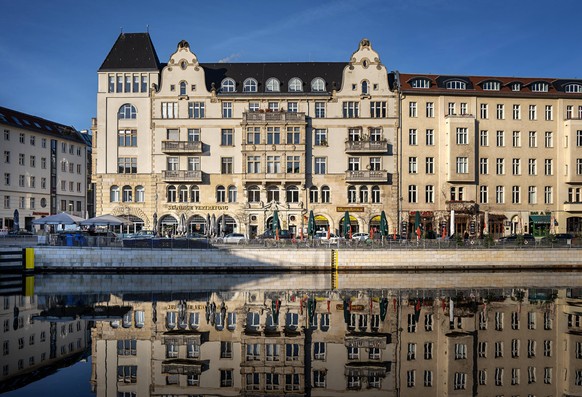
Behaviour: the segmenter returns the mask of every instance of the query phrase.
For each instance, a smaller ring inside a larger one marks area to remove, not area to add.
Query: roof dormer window
[[[280,92],[280,83],[278,79],[274,78],[269,78],[266,83],[266,92]]]
[[[466,88],[466,82],[459,80],[449,80],[451,81],[447,81],[445,85],[446,89],[459,90],[465,90]]]
[[[511,84],[511,90],[514,91],[521,91],[521,83],[517,82],[515,82]]]
[[[410,84],[412,88],[430,88],[430,80],[425,78],[416,78],[411,81]]]
[[[531,84],[531,91],[534,92],[548,92],[548,84],[544,82],[536,82]]]
[[[226,78],[222,81],[221,86],[221,92],[235,92],[236,90],[236,86],[235,81],[231,78]]]
[[[288,88],[289,92],[302,92],[303,90],[303,84],[301,80],[301,79],[295,77],[295,78],[290,79]]]
[[[482,85],[482,89],[488,91],[499,91],[500,89],[500,82],[496,81],[485,81]]]
[[[314,79],[313,79],[311,83],[311,91],[314,92],[325,92],[325,82],[322,78],[318,77]]]
[[[253,78],[248,78],[244,81],[243,86],[243,92],[257,92],[257,88],[258,86],[257,81]]]
[[[578,93],[582,92],[582,84],[576,83],[571,83],[564,86],[564,91],[567,93]]]

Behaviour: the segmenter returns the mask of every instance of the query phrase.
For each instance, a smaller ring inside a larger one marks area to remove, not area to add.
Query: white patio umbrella
[[[84,220],[79,224],[83,226],[111,226],[128,225],[132,223],[124,218],[117,217],[112,215],[108,214]]]
[[[33,220],[31,224],[38,225],[67,225],[78,224],[84,220],[83,218],[72,215],[65,212],[62,213],[41,218]]]

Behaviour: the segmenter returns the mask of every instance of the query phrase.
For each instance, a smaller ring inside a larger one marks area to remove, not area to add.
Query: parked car
[[[268,229],[262,234],[256,237],[259,239],[272,239],[276,238],[276,234],[270,229]],[[291,234],[289,230],[280,230],[279,233],[279,238],[282,239],[292,239],[293,237],[292,232]]]
[[[34,235],[34,233],[28,230],[24,229],[19,229],[21,230],[12,230],[8,232],[8,236],[30,236]]]
[[[336,244],[340,239],[344,239],[341,237],[337,236],[333,233],[330,233],[330,237],[328,240],[327,235],[327,231],[317,231],[314,236],[314,238],[320,240],[325,243]]]
[[[556,233],[558,234],[553,234],[542,238],[541,241],[542,244],[569,245],[570,245],[574,244],[574,240],[577,237],[570,233]]]
[[[230,233],[223,237],[222,240],[223,243],[233,243],[237,244],[245,240],[245,238],[244,234],[238,233]]]
[[[369,233],[359,232],[357,233],[353,233],[352,236],[352,240],[363,241],[365,241],[369,239],[370,238]]]
[[[533,235],[529,234],[521,234],[523,235],[512,234],[512,235],[499,238],[498,242],[501,244],[520,244],[527,245],[529,244],[534,245],[535,243],[535,239]]]

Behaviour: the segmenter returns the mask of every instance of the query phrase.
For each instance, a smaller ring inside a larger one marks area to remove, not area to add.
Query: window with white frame
[[[480,133],[480,139],[479,137],[480,142],[480,146],[484,147],[489,146],[488,135],[488,131],[486,130],[481,130]]]
[[[418,142],[417,129],[409,129],[409,145],[414,146],[418,145]]]
[[[416,358],[416,343],[408,343],[407,352],[407,360],[415,360]]]
[[[434,118],[434,103],[432,102],[427,102],[426,105],[426,117],[429,118]]]
[[[258,84],[256,80],[252,78],[247,78],[243,83],[243,92],[257,92]]]
[[[311,83],[311,91],[314,92],[325,92],[325,82],[322,78],[316,77],[318,78],[313,79]]]
[[[433,381],[433,372],[429,370],[424,370],[424,386],[427,387],[432,387]]]
[[[426,157],[425,162],[425,170],[426,174],[434,174],[434,163],[435,165],[434,157]]]
[[[532,92],[548,92],[548,83],[544,82],[534,82],[536,83],[532,83],[530,87]]]
[[[409,105],[409,117],[414,118],[418,117],[417,116],[417,102],[410,102]]]
[[[480,194],[480,203],[483,204],[487,204],[488,202],[488,187],[485,185],[481,185],[480,188],[479,192]]]
[[[416,174],[418,170],[417,169],[417,157],[409,157],[408,166],[408,170],[409,174]]]
[[[343,102],[343,117],[346,118],[358,118],[359,116],[359,102],[351,101],[347,101],[349,102]]]
[[[427,185],[425,188],[425,202],[428,203],[433,203],[435,202],[435,198],[434,187],[433,185]]]
[[[483,119],[488,119],[488,104],[484,103],[483,103],[481,104],[480,105],[480,118]]]
[[[495,385],[497,386],[501,386],[503,385],[503,381],[504,369],[502,368],[497,367],[496,369],[495,367]]]
[[[537,159],[533,158],[532,159],[528,159],[528,173],[530,176],[534,176],[537,175]]]
[[[513,175],[521,175],[521,162],[519,158],[513,158],[512,161],[512,171]]]
[[[521,147],[521,136],[520,131],[513,131],[512,136],[512,146],[515,147]]]
[[[529,105],[529,113],[528,111],[529,116],[529,120],[537,120],[537,106],[535,105]]]
[[[468,158],[466,157],[457,157],[456,160],[456,172],[459,174],[466,174],[469,172],[468,169]]]
[[[424,345],[424,359],[427,360],[431,360],[433,357],[433,342],[425,342]]]
[[[425,142],[427,146],[433,146],[434,144],[434,130],[432,129],[426,129],[425,138],[426,136]]]
[[[502,104],[497,104],[496,107],[496,117],[498,120],[502,120],[505,119],[504,109],[504,105]]]
[[[512,202],[513,204],[517,204],[521,203],[520,190],[520,186],[512,186]]]
[[[370,103],[370,117],[373,118],[385,118],[387,114],[386,107],[386,102],[384,101],[373,101],[371,102]]]
[[[415,370],[408,370],[407,373],[407,388],[408,386],[410,388],[415,387]]]
[[[454,102],[449,102],[448,105],[448,115],[455,115],[456,113],[456,106]]]
[[[417,203],[417,186],[415,185],[409,185],[408,190],[408,202],[411,203]]]
[[[467,357],[467,345],[462,343],[456,343],[455,346],[455,359],[457,360],[462,359],[466,359]]]
[[[496,146],[501,147],[505,146],[504,133],[504,131],[502,130],[498,130],[496,133]]]
[[[485,370],[479,370],[478,373],[478,384],[481,385],[486,385],[487,381],[487,371]]]
[[[487,175],[488,173],[488,158],[480,158],[479,163],[480,161],[479,167],[479,171],[481,175]]]
[[[228,93],[237,91],[236,90],[236,85],[235,81],[231,78],[226,78],[221,82],[221,86],[220,91],[224,93]]]
[[[315,118],[325,118],[326,112],[326,106],[325,102],[315,102]]]
[[[178,118],[178,103],[172,102],[163,102],[162,105],[162,118],[165,119],[169,119]]]
[[[553,146],[553,135],[551,131],[546,131],[544,135],[544,144],[545,148],[552,148]]]
[[[552,105],[546,105],[545,108],[545,119],[546,121],[550,121],[553,120],[553,109]]]
[[[536,383],[536,367],[531,366],[529,367],[528,368],[528,384],[531,384]]]
[[[482,342],[484,341],[480,342],[479,342],[477,346],[477,353],[479,358],[486,358],[487,356],[487,342]]]
[[[536,346],[537,344],[535,340],[528,340],[528,358],[532,358],[536,356]]]
[[[553,204],[553,190],[552,186],[545,186],[544,189],[544,204]]]
[[[466,88],[467,83],[463,81],[459,80],[450,80],[445,83],[445,87],[446,89],[465,90]]]
[[[465,145],[469,144],[468,132],[468,128],[457,128],[456,131],[456,139],[457,145]]]
[[[550,340],[544,340],[544,344],[543,342],[544,348],[544,357],[551,357],[552,355],[552,341]]]
[[[520,341],[517,339],[512,339],[511,344],[511,357],[514,358],[518,358],[520,354]]]
[[[197,119],[204,118],[205,116],[205,103],[203,102],[189,102],[188,105],[188,117]]]
[[[514,104],[512,110],[512,116],[513,120],[520,120],[521,118],[521,105],[517,104]]]
[[[454,390],[462,390],[466,389],[466,386],[467,374],[462,372],[455,372],[454,377]]]

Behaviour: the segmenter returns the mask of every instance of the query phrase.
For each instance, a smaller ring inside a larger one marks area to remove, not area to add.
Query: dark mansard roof
[[[136,70],[160,70],[160,63],[149,33],[121,33],[98,71]]]

